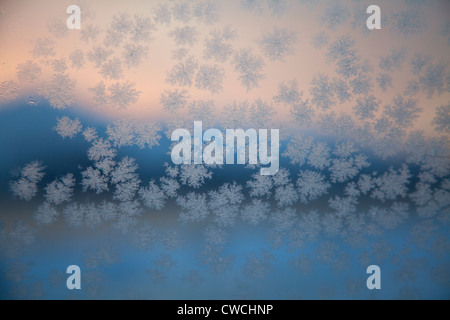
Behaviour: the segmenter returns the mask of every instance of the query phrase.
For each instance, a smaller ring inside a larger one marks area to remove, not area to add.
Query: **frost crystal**
[[[185,86],[192,86],[194,78],[195,73],[198,67],[198,64],[194,57],[191,56],[176,64],[169,72],[167,76],[167,82],[172,85]]]
[[[44,189],[46,193],[44,197],[45,197],[46,201],[54,205],[58,205],[64,202],[68,202],[71,198],[73,194],[73,188],[75,185],[75,179],[73,174],[67,174],[59,179],[55,180],[49,184],[48,184],[46,188]]]
[[[391,88],[392,86],[393,80],[391,75],[384,73],[380,73],[376,79],[378,85],[383,92],[386,92],[388,88]]]
[[[121,60],[117,58],[114,58],[109,60],[102,64],[100,69],[100,73],[104,78],[117,80],[121,78],[123,78],[123,71],[122,64]]]
[[[124,109],[133,104],[137,102],[139,96],[140,96],[141,92],[136,90],[133,83],[127,82],[113,84],[109,89],[110,92],[109,101],[113,106],[116,106],[121,109]]]
[[[333,1],[328,5],[322,17],[321,18],[322,23],[326,23],[328,24],[328,28],[333,29],[334,29],[342,24],[347,20],[350,15],[349,9],[339,1]]]
[[[265,78],[265,77],[262,71],[264,64],[263,60],[258,56],[254,55],[251,50],[247,49],[242,49],[235,54],[232,62],[236,71],[240,73],[239,79],[244,87],[249,91],[254,88],[259,86],[259,82]]]
[[[225,27],[222,31],[216,30],[211,33],[211,37],[205,39],[205,44],[204,55],[206,59],[213,59],[217,62],[223,63],[227,61],[229,57],[233,54],[234,50],[232,46],[229,42],[236,38],[236,32],[229,27]]]
[[[56,109],[65,109],[75,102],[74,96],[74,92],[76,81],[71,79],[65,74],[58,73],[53,75],[51,82],[45,85],[39,89],[39,93],[47,99],[52,107]]]
[[[390,23],[393,30],[405,38],[409,37],[411,35],[417,34],[424,31],[426,28],[426,20],[422,12],[417,10],[409,10],[407,11],[401,11],[398,13],[393,13]]]
[[[116,147],[120,148],[120,147],[136,145],[142,149],[147,147],[151,149],[153,146],[158,145],[161,137],[158,133],[160,127],[155,123],[147,121],[125,120],[118,120],[112,125],[107,125],[107,132],[108,138]]]
[[[31,60],[27,60],[27,62],[18,65],[17,68],[17,77],[20,82],[32,82],[39,78],[42,72],[42,70],[40,66]]]
[[[0,83],[0,103],[4,103],[9,102],[15,100],[18,96],[18,88],[16,83],[12,81],[4,81]]]
[[[161,210],[163,209],[165,205],[165,201],[166,197],[163,191],[155,184],[154,180],[151,180],[148,187],[143,187],[139,190],[139,194],[140,198],[145,206],[148,208],[152,209]]]
[[[297,202],[299,198],[297,191],[292,183],[289,183],[289,184],[282,186],[277,187],[275,190],[275,200],[276,200],[279,207],[282,207],[291,206]]]
[[[177,46],[192,46],[197,43],[198,39],[198,33],[196,29],[192,27],[188,26],[186,26],[182,28],[179,27],[170,32],[169,35],[172,39],[173,38]]]
[[[91,127],[89,127],[85,129],[82,134],[83,134],[84,139],[88,142],[92,142],[98,139],[98,137],[96,129]]]
[[[152,22],[151,18],[139,15],[135,15],[134,18],[134,23],[132,27],[131,34],[131,40],[134,41],[146,41],[151,40],[151,35],[154,30],[156,30],[156,26]]]
[[[78,50],[74,50],[69,56],[69,59],[71,62],[73,68],[80,69],[84,68],[85,64],[85,56],[83,52],[80,49],[76,49]]]
[[[124,48],[124,50],[122,56],[128,68],[134,67],[135,68],[139,67],[143,62],[143,60],[147,57],[148,53],[148,47],[137,44],[127,44]]]
[[[223,82],[225,74],[224,69],[216,65],[202,65],[199,69],[195,81],[195,86],[200,89],[209,91],[213,94],[216,94],[222,91],[223,87]]]
[[[264,34],[260,40],[258,41],[262,51],[265,55],[273,61],[284,61],[285,57],[294,54],[295,52],[294,46],[297,41],[297,34],[293,31],[288,29],[284,29],[275,27],[272,32]]]
[[[329,80],[328,76],[321,74],[317,74],[319,75],[315,75],[311,83],[311,87],[310,92],[312,96],[312,103],[324,110],[326,110],[335,105],[335,102],[333,90],[331,82]]]
[[[63,139],[67,138],[71,139],[75,137],[82,130],[82,126],[80,120],[78,119],[72,120],[65,116],[61,118],[58,118],[58,123],[56,127],[54,129]]]
[[[38,208],[33,214],[33,218],[35,222],[39,225],[49,225],[54,223],[59,215],[59,211],[58,213],[55,208],[50,204],[46,202],[45,203],[38,207]]]
[[[183,108],[187,103],[188,97],[189,99],[188,91],[183,89],[184,90],[180,90],[177,89],[173,90],[166,90],[161,94],[160,103],[162,104],[165,111],[172,112],[174,113]]]
[[[385,114],[388,116],[400,127],[406,128],[413,124],[414,120],[418,118],[418,114],[423,110],[417,106],[417,101],[413,99],[406,99],[400,95],[397,95],[393,100],[393,106],[385,106]]]
[[[178,181],[172,178],[170,178],[162,177],[160,180],[161,184],[161,188],[168,197],[173,198],[177,197],[177,192],[180,187],[180,185]]]
[[[76,228],[82,226],[84,223],[84,215],[78,203],[71,203],[63,209],[63,213],[64,219],[65,219],[68,226],[72,228]]]
[[[266,220],[270,211],[270,207],[268,203],[264,202],[260,199],[253,199],[251,204],[244,206],[241,213],[242,220],[253,226],[257,225]]]
[[[82,181],[81,183],[83,188],[83,192],[85,192],[89,189],[90,189],[94,191],[98,194],[102,193],[103,191],[107,191],[109,190],[108,185],[109,178],[102,174],[100,170],[92,168],[93,167],[88,167],[86,170],[81,173],[82,175]]]
[[[307,170],[305,171],[301,171],[299,175],[299,179],[297,181],[297,185],[300,198],[302,203],[307,203],[315,200],[327,193],[327,190],[331,187],[330,183],[326,182],[325,176],[321,173]]]
[[[94,63],[97,68],[100,68],[104,61],[105,61],[110,57],[113,52],[114,51],[110,50],[100,47],[95,46],[92,51],[88,52],[87,55],[88,60]]]
[[[259,174],[254,174],[252,177],[253,179],[247,182],[247,187],[250,188],[250,193],[249,193],[251,197],[259,197],[270,196],[272,187],[273,187],[273,182],[272,177],[268,176],[264,176]]]
[[[192,11],[189,3],[187,2],[178,2],[172,6],[172,12],[174,19],[180,21],[184,23],[188,23],[192,18]]]
[[[437,131],[445,133],[450,133],[450,104],[445,106],[444,105],[437,108],[436,110],[436,114],[432,122],[435,127]]]
[[[406,57],[406,48],[396,50],[392,50],[390,54],[385,56],[381,56],[379,60],[379,66],[382,70],[387,71],[392,71],[396,69],[398,70],[401,69],[402,64]]]
[[[35,40],[34,47],[32,53],[33,57],[38,58],[45,58],[49,56],[55,56],[54,43],[51,39],[47,38],[39,38]]]
[[[10,182],[10,189],[14,197],[17,197],[22,200],[29,201],[35,197],[38,191],[37,184],[41,181],[45,174],[43,171],[45,167],[38,161],[33,161],[23,167],[20,171],[20,177],[18,180]]]
[[[186,197],[181,197],[183,196],[177,198],[177,203],[182,209],[179,215],[180,221],[184,223],[191,222],[199,222],[205,220],[209,213],[206,196],[205,194],[198,194],[191,192],[186,195]]]
[[[376,99],[373,95],[371,95],[363,99],[358,99],[357,101],[357,105],[353,107],[355,114],[358,118],[362,120],[367,119],[373,119],[375,116],[375,114],[378,109],[380,101]]]
[[[203,165],[196,165],[192,164],[190,165],[182,165],[180,173],[180,181],[183,185],[187,185],[193,188],[198,188],[202,186],[205,182],[205,180],[212,178],[212,173]]]
[[[377,199],[383,202],[387,200],[395,200],[399,196],[404,197],[407,195],[409,179],[411,178],[410,172],[406,165],[402,165],[404,166],[398,172],[391,168],[390,167],[389,173],[386,173],[382,176],[373,180],[376,186],[372,192],[371,195],[372,198]]]
[[[135,163],[135,159],[128,157],[124,157],[117,165],[111,173],[111,183],[115,185],[114,195],[114,199],[124,202],[131,201],[134,197],[136,193],[139,188],[140,181],[139,176],[135,173],[139,166]]]

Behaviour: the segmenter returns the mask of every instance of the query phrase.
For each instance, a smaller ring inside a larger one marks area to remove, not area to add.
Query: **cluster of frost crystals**
[[[164,208],[165,204],[166,196],[163,190],[156,184],[154,180],[151,180],[148,187],[141,187],[139,191],[139,196],[142,202],[146,207],[150,209],[161,210]]]
[[[278,87],[278,93],[273,98],[274,102],[281,103],[292,106],[298,104],[301,100],[303,93],[298,88],[298,83],[296,79],[289,81],[280,83]]]
[[[295,204],[298,200],[299,199],[299,195],[293,184],[294,183],[288,183],[284,184],[277,187],[276,187],[274,197],[277,202],[278,207],[283,208],[281,207],[291,206]]]
[[[142,92],[135,89],[135,84],[128,81],[123,82],[118,82],[111,85],[107,89],[104,82],[100,82],[94,87],[88,89],[94,96],[93,98],[95,103],[98,107],[102,107],[109,106],[120,109],[125,109],[131,105],[137,102],[137,101],[141,93]]]
[[[188,91],[183,89],[183,90],[176,89],[174,90],[165,90],[161,95],[160,102],[162,105],[164,110],[170,112],[174,113],[183,108],[187,104],[189,97]]]
[[[270,204],[260,199],[253,199],[250,204],[244,206],[241,212],[241,216],[242,220],[250,225],[255,226],[261,223],[267,219],[270,212]]]
[[[220,18],[219,8],[216,2],[212,2],[209,0],[204,0],[206,1],[199,2],[194,6],[193,10],[193,14],[195,18],[199,21],[209,25],[216,23]]]
[[[50,61],[47,62],[48,65],[49,63],[52,67],[54,71],[54,72],[63,74],[63,73],[67,72],[68,68],[67,66],[67,62],[65,58],[60,58],[62,59],[54,59]]]
[[[253,0],[240,0],[240,7],[245,10],[248,11],[252,12],[259,13],[262,11],[262,7],[263,1]]]
[[[152,34],[156,29],[156,27],[151,18],[147,16],[139,15],[135,15],[134,18],[134,23],[130,31],[131,39],[133,42],[144,41],[148,41],[152,39]]]
[[[91,24],[85,24],[81,30],[80,33],[80,39],[85,42],[88,43],[92,40],[93,41],[95,41],[100,33],[101,31],[99,27]]]
[[[105,61],[112,55],[113,51],[99,46],[94,46],[92,50],[87,53],[87,58],[89,61],[94,63],[97,68],[100,68],[104,61]]]
[[[264,79],[265,77],[263,72],[264,62],[260,57],[256,55],[249,49],[242,49],[235,53],[232,61],[235,71],[240,73],[239,79],[242,85],[249,91],[259,86],[260,81]]]
[[[88,190],[92,190],[99,194],[105,191],[109,190],[108,184],[109,178],[103,174],[100,170],[92,167],[88,167],[87,169],[82,172],[82,182],[83,192],[86,192]]]
[[[192,56],[190,56],[179,62],[168,72],[167,77],[167,81],[170,85],[185,86],[191,87],[194,81],[195,74],[198,68],[198,61]]]
[[[0,102],[3,103],[9,102],[15,100],[18,96],[18,92],[19,90],[17,84],[13,81],[4,81],[0,83]]]
[[[332,61],[336,63],[336,68],[339,75],[341,75],[347,79],[358,76],[364,69],[364,65],[361,61],[361,56],[355,48],[356,42],[348,36],[340,36],[336,40],[329,44],[327,52],[327,57]]]
[[[49,56],[55,56],[54,41],[48,38],[37,38],[34,42],[34,47],[32,51],[32,53],[33,57],[38,58],[46,58]]]
[[[204,56],[207,59],[212,59],[218,62],[223,63],[227,61],[229,57],[233,54],[234,50],[232,45],[230,42],[236,38],[236,31],[232,29],[229,25],[222,30],[215,30],[211,32],[210,37],[207,37],[204,42],[205,43]]]
[[[141,92],[136,90],[133,83],[127,81],[123,83],[116,83],[110,86],[109,89],[110,93],[109,98],[109,103],[121,109],[124,109],[133,104],[136,103]]]
[[[99,71],[103,78],[117,80],[123,78],[123,71],[122,64],[121,60],[117,58],[113,58],[105,62],[101,65],[100,71]]]
[[[81,50],[80,49],[76,49],[69,55],[69,59],[71,62],[71,66],[76,69],[80,69],[84,68],[86,63],[85,56],[84,52]]]
[[[314,171],[307,170],[300,172],[297,182],[297,186],[299,194],[300,200],[303,203],[307,203],[315,200],[326,194],[331,186],[329,182],[326,181],[326,177],[322,173]]]
[[[183,26],[185,27],[178,27],[171,31],[169,34],[170,37],[173,38],[177,46],[192,46],[196,44],[198,40],[198,31],[193,27],[187,26]]]
[[[303,166],[305,163],[314,140],[310,137],[306,138],[300,136],[296,136],[288,144],[286,149],[282,155],[283,157],[287,157],[290,159],[290,163],[294,165]]]
[[[388,74],[384,73],[380,73],[376,79],[378,85],[383,92],[385,92],[390,88],[392,87],[393,81],[392,76]]]
[[[295,50],[294,46],[297,41],[297,35],[294,31],[284,28],[279,28],[275,27],[272,32],[266,33],[262,35],[261,39],[258,41],[262,51],[267,57],[273,61],[284,61],[285,57],[294,54]]]
[[[159,141],[161,137],[159,133],[160,129],[159,125],[156,123],[148,121],[136,120],[118,120],[112,125],[107,125],[107,131],[108,139],[112,142],[115,147],[120,148],[126,146],[131,146],[135,145],[142,149],[146,147],[151,148],[156,145],[159,145]]]
[[[184,196],[179,196],[176,201],[177,205],[181,207],[181,211],[179,215],[180,221],[184,223],[191,222],[200,222],[206,219],[209,214],[207,199],[206,195],[192,192],[191,192]]]
[[[10,189],[14,197],[16,197],[22,200],[29,201],[35,197],[38,191],[37,184],[41,181],[45,174],[43,171],[45,167],[38,161],[33,161],[20,169],[19,178],[10,182]]]
[[[335,148],[334,152],[335,158],[332,160],[330,170],[331,174],[330,178],[333,183],[340,183],[345,182],[357,176],[362,169],[370,166],[366,156],[358,152],[358,150],[353,143],[341,143]]]
[[[208,193],[209,203],[209,207],[211,212],[214,216],[214,220],[218,226],[222,227],[226,227],[234,225],[237,216],[239,215],[240,205],[244,200],[243,187],[239,185],[235,182],[231,183],[226,183],[220,187],[218,191],[212,191]]]
[[[374,118],[377,111],[381,102],[380,100],[376,99],[376,97],[372,95],[371,95],[361,99],[361,98],[357,100],[357,102],[356,107],[355,105],[353,109],[355,112],[355,114],[358,118],[362,120],[367,119],[372,119]]]
[[[314,143],[312,137],[308,137],[296,136],[289,142],[285,151],[282,156],[290,159],[291,164],[297,165],[301,167],[306,164],[314,168],[319,170],[323,170],[329,167],[331,163],[331,149],[329,145],[324,142],[320,142]]]
[[[50,203],[46,202],[37,208],[37,209],[33,214],[33,218],[37,225],[49,225],[54,223],[59,215],[59,213]]]
[[[433,120],[433,124],[438,132],[449,133],[450,133],[450,104],[448,105],[444,105],[437,108],[436,113],[436,114]]]
[[[406,128],[412,125],[419,116],[418,114],[423,110],[417,106],[418,102],[417,100],[410,98],[406,98],[398,94],[393,100],[392,105],[385,106],[383,115],[391,121],[397,126],[401,128]]]
[[[44,197],[45,197],[46,201],[52,204],[57,205],[61,204],[61,203],[70,201],[72,197],[73,193],[73,189],[75,185],[75,179],[73,174],[68,174],[52,182],[44,189],[46,193]]]
[[[113,149],[110,142],[101,138],[93,140],[91,148],[88,151],[88,159],[94,162],[94,167],[89,167],[81,173],[82,175],[82,183],[83,191],[92,190],[98,194],[109,190],[108,184],[110,179],[109,176],[116,164],[114,157],[116,156],[117,150]]]
[[[207,179],[212,179],[212,172],[207,169],[204,165],[199,165],[191,164],[189,165],[182,165],[179,176],[181,184],[194,188],[199,188],[205,183]]]
[[[374,188],[371,194],[372,198],[379,200],[383,202],[387,200],[395,200],[399,197],[405,197],[407,194],[409,181],[412,176],[407,166],[403,165],[401,169],[397,171],[392,168],[390,168],[389,172],[384,173],[382,177],[373,178]]]
[[[217,65],[202,65],[199,69],[196,76],[195,82],[195,86],[200,89],[209,91],[213,94],[220,93],[223,89],[223,82],[225,75],[224,69]]]
[[[252,180],[247,181],[247,186],[250,190],[250,192],[249,193],[251,197],[268,197],[270,196],[272,192],[271,191],[273,187],[273,182],[272,177],[268,176],[264,176],[259,174],[255,174],[252,176]]]
[[[350,12],[347,6],[343,5],[341,1],[333,1],[328,4],[322,17],[320,22],[328,24],[328,28],[333,29],[338,27],[347,21],[349,16],[350,16]]]
[[[325,46],[328,45],[329,41],[329,37],[328,34],[322,31],[322,32],[319,33],[313,36],[311,43],[316,49],[320,49]]]
[[[18,65],[16,69],[17,69],[17,77],[20,82],[24,83],[28,82],[32,82],[36,80],[41,76],[42,70],[40,66],[36,63],[31,60],[27,60],[26,62]]]
[[[82,134],[86,142],[92,142],[98,138],[97,130],[96,129],[92,127],[89,127],[85,129]]]
[[[312,98],[311,102],[321,109],[326,110],[334,106],[336,103],[334,96],[333,87],[331,82],[327,76],[322,74],[316,74],[311,82],[311,86],[310,91]]]
[[[435,94],[440,95],[445,92],[446,83],[447,81],[447,92],[448,90],[448,85],[449,77],[447,72],[447,65],[441,62],[436,64],[432,63],[428,63],[419,74],[418,83],[422,92],[426,93],[429,99]]]
[[[72,120],[68,117],[64,116],[64,117],[58,119],[56,127],[54,129],[63,139],[67,138],[71,139],[73,138],[81,132],[82,128],[82,127],[81,123],[79,119]]]
[[[111,182],[115,187],[114,194],[113,198],[122,202],[131,201],[135,196],[141,182],[137,173],[138,166],[133,158],[126,156],[119,162],[111,173]]]
[[[401,69],[403,63],[406,57],[406,51],[405,47],[400,49],[393,49],[390,54],[385,56],[381,56],[379,60],[379,67],[384,71],[385,71],[389,72],[397,69],[397,70]]]
[[[45,84],[38,90],[39,94],[46,98],[51,106],[56,109],[64,109],[70,106],[74,103],[75,99],[74,94],[74,90],[76,85],[76,81],[69,78],[67,74],[57,73],[52,76],[51,81]]]
[[[400,12],[391,14],[391,18],[389,21],[389,26],[391,30],[392,30],[404,38],[408,38],[409,36],[417,34],[422,32],[426,30],[427,26],[425,17],[423,12],[415,9],[401,11]]]

